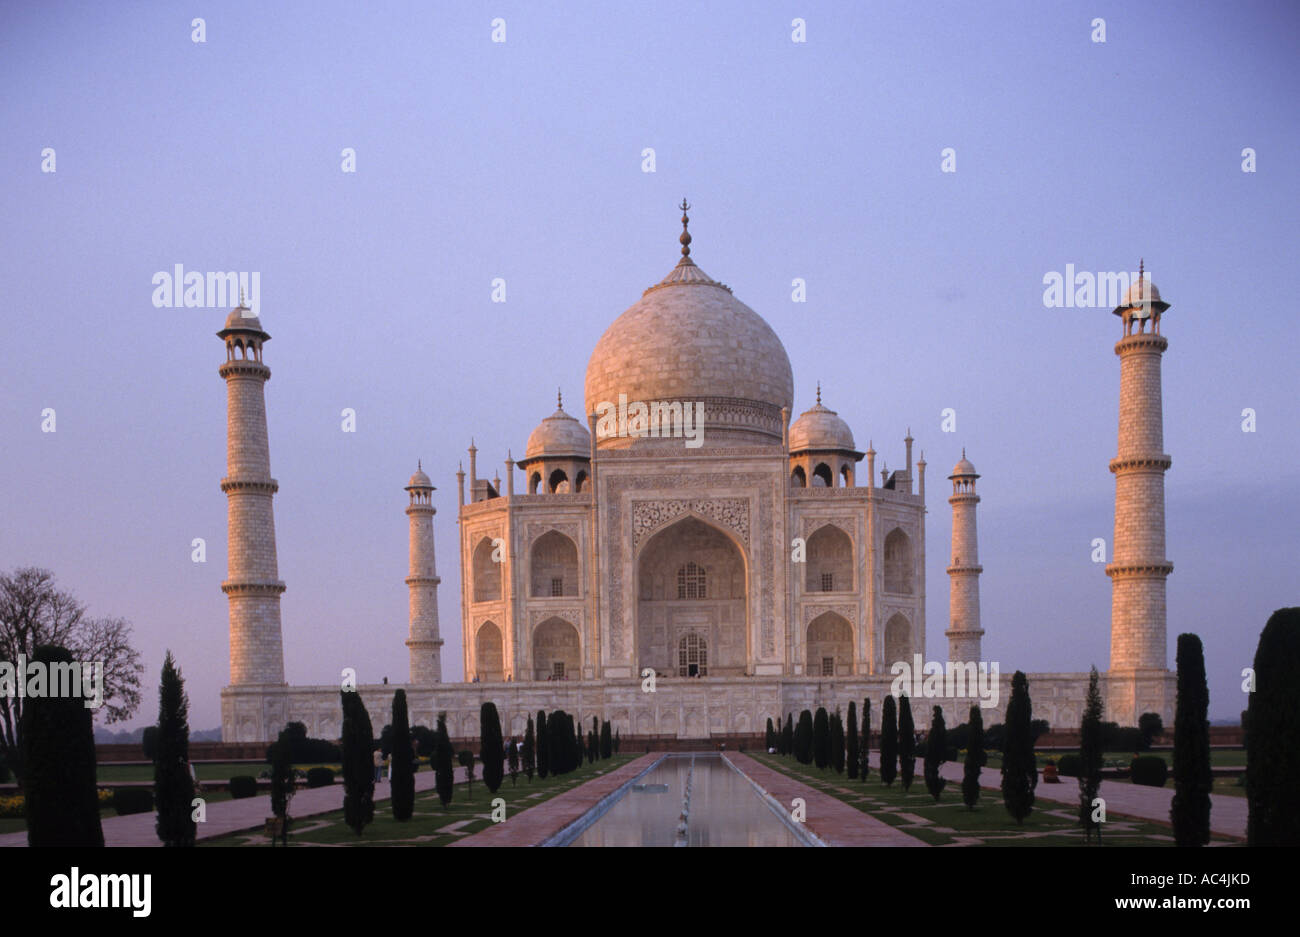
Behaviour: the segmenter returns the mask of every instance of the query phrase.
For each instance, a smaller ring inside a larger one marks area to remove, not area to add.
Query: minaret
[[[1160,332],[1160,320],[1169,304],[1162,301],[1158,289],[1145,275],[1143,263],[1137,282],[1130,286],[1122,305],[1113,310],[1123,321],[1123,336],[1114,349],[1121,362],[1117,457],[1108,464],[1116,479],[1115,516],[1112,561],[1105,569],[1112,582],[1111,650],[1107,718],[1131,726],[1146,707],[1167,707],[1170,701],[1139,697],[1139,679],[1167,675],[1166,636],[1166,578],[1174,567],[1165,558],[1164,474],[1171,464],[1170,456],[1163,452],[1161,358],[1169,343]]]
[[[285,591],[285,584],[279,580],[272,501],[279,484],[271,477],[264,386],[271,372],[263,362],[263,346],[270,338],[241,295],[239,306],[228,315],[224,328],[216,334],[224,341],[228,360],[218,369],[227,386],[227,474],[220,484],[228,499],[228,579],[221,586],[229,601],[230,643],[230,685],[285,684],[279,596]]]
[[[417,472],[412,475],[405,489],[409,494],[409,504],[406,510],[409,520],[409,574],[405,581],[409,589],[409,637],[406,642],[410,655],[410,684],[415,685],[428,685],[441,683],[440,653],[443,642],[439,634],[437,599],[437,587],[440,582],[436,569],[432,519],[436,512],[431,502],[431,495],[435,489],[427,475],[422,471],[422,464],[417,463]]]
[[[956,663],[977,662],[981,661],[981,638],[984,633],[980,621],[979,578],[982,571],[978,556],[976,516],[976,505],[980,502],[975,483],[979,476],[963,450],[962,457],[949,477],[953,484],[953,493],[949,500],[952,510],[952,547],[951,564],[946,571],[950,577],[950,627],[945,633],[949,640],[949,660]]]

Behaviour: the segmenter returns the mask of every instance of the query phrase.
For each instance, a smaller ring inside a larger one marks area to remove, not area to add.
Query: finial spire
[[[683,232],[679,238],[679,242],[683,245],[681,251],[683,258],[688,258],[690,253],[690,244],[692,240],[688,230],[689,219],[687,212],[691,207],[684,197],[680,207],[683,212],[682,218]]]
[[[816,401],[817,405],[821,405],[821,390],[820,381],[817,382]]]
[[[963,446],[962,453],[962,459],[965,460],[966,458],[966,451],[964,447]]]
[[[241,284],[240,291],[239,306],[242,310],[247,308],[246,303],[244,288]]]
[[[422,471],[422,461],[421,459],[417,459],[417,469],[418,471]]]
[[[557,387],[557,409],[562,410],[562,393],[561,389]]]

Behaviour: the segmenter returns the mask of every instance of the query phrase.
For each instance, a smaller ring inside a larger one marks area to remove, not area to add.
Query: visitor
[[[377,747],[374,751],[373,755],[374,775],[374,780],[377,784],[382,781],[383,761],[384,761],[381,749]]]

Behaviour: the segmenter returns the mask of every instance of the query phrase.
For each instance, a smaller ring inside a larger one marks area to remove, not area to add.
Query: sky
[[[225,568],[225,391],[218,373],[225,308],[156,308],[153,275],[173,269],[258,272],[271,380],[266,384],[287,677],[291,684],[332,684],[349,665],[364,683],[407,675],[407,481],[419,458],[433,479],[445,681],[462,679],[454,473],[473,437],[489,477],[553,408],[557,385],[577,412],[588,357],[605,327],[677,262],[681,197],[691,200],[692,259],[773,325],[793,362],[796,413],[812,406],[815,389],[895,469],[909,428],[928,462],[927,657],[946,660],[950,518],[943,479],[964,448],[978,469],[983,655],[1007,670],[1076,672],[1108,664],[1110,588],[1092,541],[1112,538],[1120,323],[1107,308],[1047,308],[1043,277],[1053,271],[1132,271],[1142,258],[1166,300],[1164,375],[1170,666],[1178,633],[1197,632],[1205,643],[1213,718],[1235,718],[1247,703],[1240,684],[1269,613],[1297,602],[1297,321],[1285,271],[1300,268],[1297,174],[1300,8],[1291,3],[795,3],[280,3],[0,4],[0,265],[8,333],[0,344],[0,569],[46,566],[97,615],[126,616],[146,667],[144,703],[127,728],[155,721],[160,663],[170,647],[186,676],[194,729],[216,726],[229,663]],[[206,540],[206,563],[192,562],[193,539]],[[342,409],[356,411],[356,432],[342,431]]]

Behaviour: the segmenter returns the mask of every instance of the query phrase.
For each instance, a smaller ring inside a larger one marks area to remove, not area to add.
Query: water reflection
[[[803,844],[760,797],[746,779],[716,755],[669,756],[637,783],[645,786],[666,785],[666,790],[629,790],[617,803],[569,845],[577,846],[673,846],[678,844],[692,846],[799,846]],[[683,838],[679,833],[689,778],[690,784],[689,812]]]

